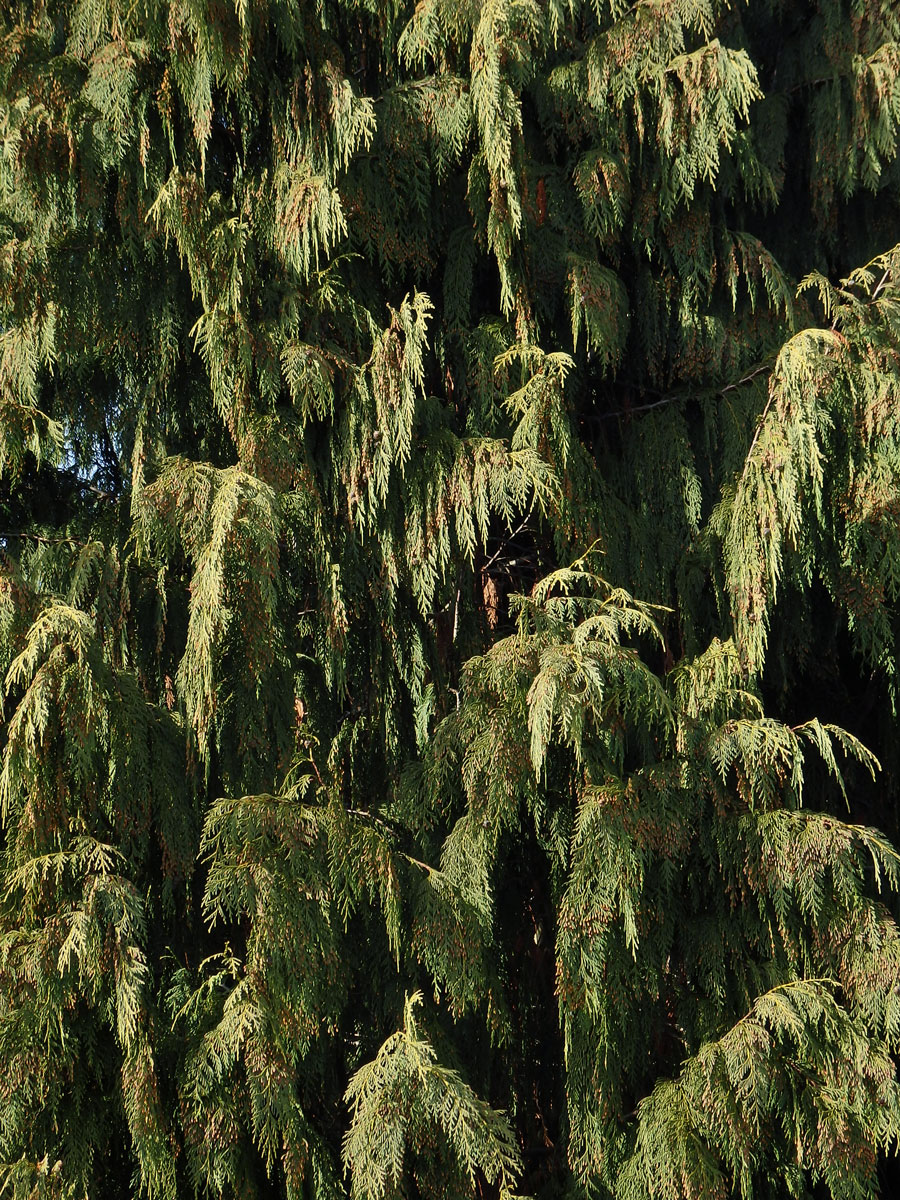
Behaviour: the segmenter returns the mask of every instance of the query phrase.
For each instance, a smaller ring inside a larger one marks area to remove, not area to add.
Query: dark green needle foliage
[[[0,38],[0,1191],[11,1200],[510,1200],[872,1200],[897,1194],[900,1026],[900,662],[900,9],[889,0],[1,0]]]

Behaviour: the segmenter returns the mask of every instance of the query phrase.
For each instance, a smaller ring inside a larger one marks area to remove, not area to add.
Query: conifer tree
[[[594,0],[233,0],[4,0],[0,47],[0,1184],[16,1200],[347,1198],[693,1200],[890,1197],[900,1129],[900,993],[897,601],[900,597],[900,15],[893,0]]]

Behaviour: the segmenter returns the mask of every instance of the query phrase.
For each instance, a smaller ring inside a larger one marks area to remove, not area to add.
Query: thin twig
[[[53,538],[30,532],[0,532],[0,540],[6,540],[16,538],[28,538],[44,544],[52,545],[69,544],[80,546],[84,546],[88,543],[69,537],[55,537]]]
[[[729,384],[719,390],[715,394],[719,396],[743,386],[761,374],[765,373],[771,369],[770,364],[762,364],[738,381]]]
[[[885,270],[880,280],[871,295],[870,299],[873,303],[877,298],[880,292],[883,290],[891,276],[891,268],[889,267],[885,269]]]
[[[598,414],[598,419],[608,419],[616,417],[629,415],[640,412],[648,411],[659,407],[664,406],[679,400],[688,398],[686,394],[676,393],[661,398],[651,403],[635,406],[624,409]]]
[[[742,485],[746,477],[749,468],[751,456],[756,445],[767,416],[771,407],[774,395],[770,394],[759,421],[745,459],[744,465],[741,476],[740,483]]]
[[[374,813],[365,810],[353,809],[346,809],[348,814],[364,819],[381,826],[388,832],[396,836],[400,831],[397,827],[387,820]],[[434,872],[436,868],[395,847],[396,852],[412,864],[430,873]]]
[[[531,515],[531,508],[523,518],[518,527],[507,536],[496,551],[491,557],[481,568],[482,574],[486,573],[503,551],[513,540],[516,536],[524,530]]]
[[[651,410],[677,401],[692,399],[692,393],[679,392],[665,395],[660,399],[649,403],[604,413],[596,414],[596,419],[603,420]],[[744,377],[712,392],[716,396],[722,396],[745,385],[761,374],[768,372],[771,368],[771,364],[765,363],[755,368]]]

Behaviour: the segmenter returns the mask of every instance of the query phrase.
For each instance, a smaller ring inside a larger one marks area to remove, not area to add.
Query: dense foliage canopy
[[[3,0],[0,41],[0,1186],[14,1200],[337,1198],[692,1200],[887,1196],[900,1129],[900,909],[897,601],[900,591],[900,13],[895,0],[19,0]]]

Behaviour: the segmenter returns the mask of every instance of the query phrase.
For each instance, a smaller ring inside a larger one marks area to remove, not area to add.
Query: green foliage
[[[900,1135],[898,861],[897,615],[900,592],[900,247],[900,17],[893,0],[603,2],[262,0],[8,0],[0,18],[0,1184],[17,1200],[101,1200],[110,1195],[458,1200],[531,1194],[538,1200],[893,1195]]]
[[[497,1186],[499,1196],[505,1200],[522,1169],[511,1131],[502,1116],[480,1100],[455,1072],[438,1065],[433,1047],[418,1036],[412,1006],[422,998],[416,995],[406,1001],[403,1029],[391,1036],[379,1050],[376,1058],[355,1072],[345,1095],[353,1116],[344,1141],[344,1158],[352,1178],[351,1196],[381,1197],[395,1191],[408,1174],[404,1169],[404,1154],[409,1143],[428,1158],[431,1170],[438,1164],[442,1175],[442,1195],[469,1194],[479,1171],[489,1186]],[[460,1182],[455,1181],[456,1161],[462,1169]],[[410,1172],[415,1182],[419,1172]]]

